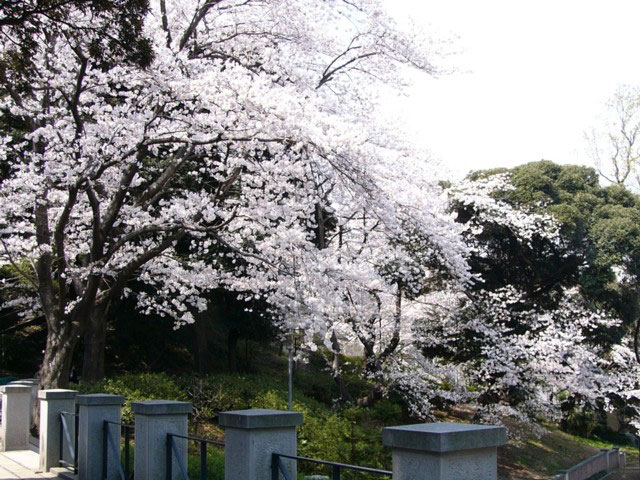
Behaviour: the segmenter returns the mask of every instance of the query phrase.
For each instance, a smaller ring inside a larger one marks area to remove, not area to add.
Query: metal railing
[[[130,459],[131,433],[136,431],[134,425],[129,425],[105,420],[103,428],[103,457],[102,478],[107,479],[108,468],[109,450],[116,458],[120,458],[120,439],[124,431],[124,467],[119,462],[117,472],[121,480],[132,480],[134,472],[130,468]],[[116,438],[112,432],[112,425],[120,427],[120,433]]]
[[[175,457],[180,472],[184,480],[190,480],[186,461],[182,456],[175,442],[175,438],[185,439],[187,441],[191,440],[200,443],[199,453],[200,461],[200,480],[206,480],[208,471],[207,458],[207,446],[211,445],[224,448],[225,443],[201,437],[191,436],[186,436],[167,433],[166,472],[166,480],[173,480],[173,458]]]
[[[610,450],[604,449],[599,453],[592,456],[584,460],[568,469],[561,472],[556,476],[551,480],[585,480],[601,472],[609,472],[614,469],[620,468],[626,464],[626,454],[620,451],[618,447]]]
[[[77,413],[66,412],[62,411],[60,415],[61,428],[60,429],[59,447],[60,455],[59,464],[64,467],[72,469],[74,474],[77,474],[78,470],[78,436],[79,418]],[[66,417],[74,417],[74,437],[72,442],[72,439]],[[72,459],[71,463],[65,461],[65,445],[70,458]]]
[[[288,471],[281,459],[283,458],[292,459],[298,461],[303,461],[330,466],[332,471],[331,476],[331,480],[340,480],[342,470],[349,470],[383,476],[392,477],[392,472],[384,470],[358,466],[327,461],[298,456],[272,453],[272,473],[271,480],[279,480],[281,473],[285,480],[295,480]]]

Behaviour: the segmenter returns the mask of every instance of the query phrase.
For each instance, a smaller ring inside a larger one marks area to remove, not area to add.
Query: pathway
[[[605,477],[606,480],[640,480],[640,465],[636,462],[628,464],[626,468],[618,471],[612,474]]]
[[[62,479],[55,473],[33,473],[37,470],[39,458],[37,453],[26,450],[24,451],[13,451],[0,453],[0,480],[12,480],[17,479],[28,480],[51,479]]]

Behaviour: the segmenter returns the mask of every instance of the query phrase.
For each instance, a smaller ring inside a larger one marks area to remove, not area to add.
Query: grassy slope
[[[619,447],[626,451],[629,461],[636,461],[638,457],[637,450],[628,446],[622,436],[613,433],[609,434],[621,440],[622,444],[615,443],[594,437],[586,438],[566,433],[551,425],[545,425],[544,429],[535,426],[540,430],[537,434],[533,432],[532,426],[520,423],[507,419],[505,423],[511,437],[508,444],[498,449],[498,472],[499,480],[547,480],[553,477],[558,471],[567,469],[604,449]],[[468,422],[472,410],[461,405],[448,412],[436,412],[439,421],[456,422]]]
[[[561,470],[566,469],[597,453],[603,448],[607,449],[619,446],[609,442],[581,437],[567,434],[553,427],[548,427],[548,432],[539,438],[531,437],[519,442],[511,442],[505,447],[500,448],[498,458],[500,480],[537,480],[548,479]],[[638,457],[637,450],[624,446],[628,461],[636,461]]]

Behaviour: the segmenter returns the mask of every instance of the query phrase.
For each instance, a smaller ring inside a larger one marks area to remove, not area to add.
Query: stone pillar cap
[[[79,391],[74,390],[60,389],[50,389],[48,390],[38,390],[38,398],[47,400],[58,399],[74,399]]]
[[[27,385],[11,384],[0,387],[0,391],[6,394],[28,393],[30,394],[32,390],[32,387]]]
[[[150,401],[132,402],[131,405],[132,411],[137,414],[148,415],[167,415],[190,414],[192,411],[192,403],[190,402],[173,401],[165,400],[148,400]]]
[[[225,412],[219,413],[219,425],[225,427],[243,429],[264,429],[273,428],[294,427],[303,423],[303,414],[300,412],[295,412],[266,409],[250,409],[244,410]]]
[[[507,443],[506,431],[504,427],[496,426],[453,423],[427,423],[383,428],[383,444],[389,447],[434,452],[447,452],[470,449],[496,447]]]
[[[12,381],[7,384],[9,385],[37,385],[39,384],[38,380],[34,379],[22,379],[20,380]]]
[[[99,394],[92,394],[78,395],[76,398],[76,402],[78,405],[97,406],[118,405],[122,406],[125,402],[124,396],[120,395],[116,395],[97,393]]]

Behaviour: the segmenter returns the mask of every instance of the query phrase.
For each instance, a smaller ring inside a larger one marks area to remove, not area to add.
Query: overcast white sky
[[[606,102],[620,83],[640,85],[640,2],[631,0],[426,0],[388,0],[390,8],[397,16],[411,19],[427,31],[458,35],[457,49],[463,51],[450,62],[461,71],[435,80],[422,76],[402,106],[405,117],[417,127],[416,140],[429,148],[434,155],[459,175],[474,169],[508,166],[544,159],[562,163],[588,163],[584,150],[583,132],[596,122]]]

